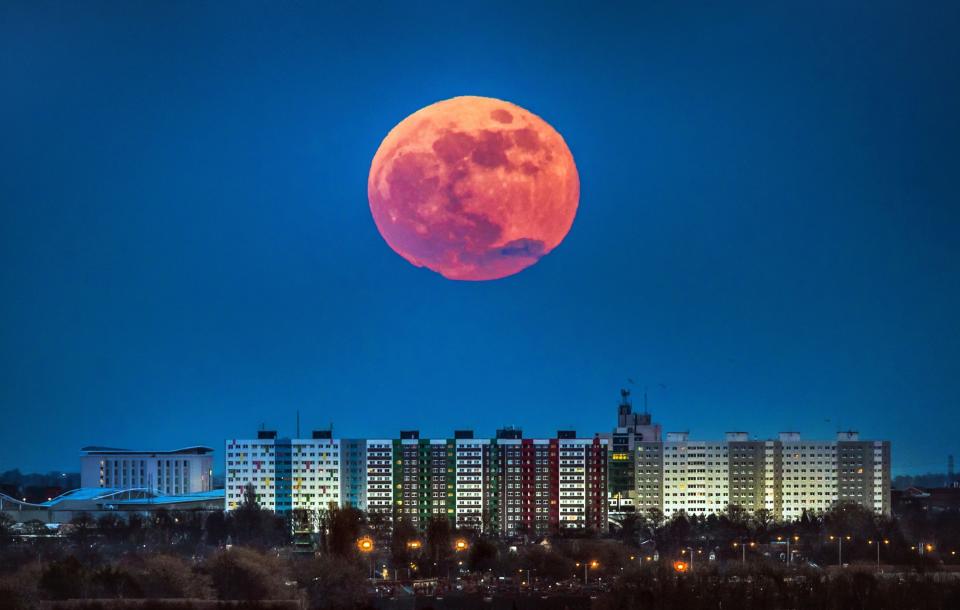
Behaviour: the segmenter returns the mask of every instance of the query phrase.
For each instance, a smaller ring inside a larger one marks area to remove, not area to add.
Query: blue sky
[[[338,436],[385,436],[413,426],[434,437],[469,426],[484,434],[509,423],[541,436],[567,426],[588,434],[614,426],[617,391],[629,376],[650,389],[651,410],[666,428],[709,439],[736,428],[764,437],[786,429],[828,438],[840,427],[891,440],[896,471],[943,470],[947,453],[960,453],[960,208],[960,41],[957,3],[865,3],[685,4],[501,3],[469,8],[438,2],[329,7],[319,3],[52,3],[32,1],[0,4],[0,413],[0,469],[76,469],[79,447],[89,444],[167,448],[252,435],[261,423],[292,434],[297,408],[305,430],[333,423]],[[580,211],[566,242],[532,268],[501,281],[460,284],[408,264],[388,248],[375,229],[365,197],[368,165],[383,135],[410,112],[435,101],[466,93],[507,99],[540,114],[565,136],[581,175]]]

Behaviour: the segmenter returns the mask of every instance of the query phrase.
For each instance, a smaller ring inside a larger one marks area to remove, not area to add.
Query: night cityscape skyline
[[[960,606],[960,158],[960,2],[754,2],[435,2],[4,0],[0,2],[0,599],[3,610],[167,608],[630,610],[802,609],[951,610]]]

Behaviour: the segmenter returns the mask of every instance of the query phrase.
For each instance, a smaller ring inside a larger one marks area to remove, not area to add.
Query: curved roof
[[[215,449],[205,446],[201,446],[191,446],[173,450],[162,450],[158,451],[148,450],[135,450],[119,448],[114,448],[102,446],[89,446],[81,448],[82,451],[92,455],[109,454],[151,454],[162,455],[185,454],[202,454],[212,453]]]
[[[106,503],[122,505],[153,503],[158,504],[176,504],[181,503],[224,500],[224,489],[219,489],[180,495],[166,495],[159,493],[155,490],[144,488],[123,489],[117,488],[79,488],[64,493],[48,501],[40,503],[32,503],[0,493],[0,503],[5,504],[9,503],[24,509],[54,510],[69,502]]]

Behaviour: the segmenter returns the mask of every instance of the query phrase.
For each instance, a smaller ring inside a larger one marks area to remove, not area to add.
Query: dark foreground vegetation
[[[894,519],[878,517],[854,505],[840,505],[824,514],[808,515],[793,523],[774,523],[762,510],[752,516],[734,505],[723,514],[700,519],[680,515],[668,520],[656,511],[629,516],[610,531],[500,539],[452,529],[447,518],[434,519],[421,533],[404,521],[392,526],[352,509],[332,509],[319,514],[298,512],[286,520],[258,507],[252,494],[236,512],[156,512],[144,514],[77,515],[71,523],[52,528],[42,523],[17,524],[0,517],[0,609],[65,608],[139,608],[282,607],[319,609],[406,608],[524,609],[555,608],[605,610],[628,609],[931,609],[960,608],[960,574],[956,552],[960,546],[960,514],[956,511],[908,511]]]

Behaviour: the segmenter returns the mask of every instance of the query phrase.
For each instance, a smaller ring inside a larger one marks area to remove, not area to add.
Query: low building
[[[82,512],[96,518],[106,514],[114,514],[124,517],[134,513],[145,515],[160,510],[214,511],[223,509],[224,490],[218,489],[175,495],[166,495],[151,489],[128,489],[95,487],[75,489],[43,503],[32,503],[0,494],[0,511],[8,515],[17,522],[23,523],[36,520],[45,523],[67,523]]]
[[[164,451],[144,451],[95,446],[82,448],[80,488],[127,489],[149,489],[165,495],[177,495],[208,491],[213,488],[213,449],[205,446],[196,446]]]

